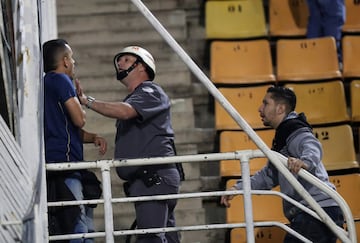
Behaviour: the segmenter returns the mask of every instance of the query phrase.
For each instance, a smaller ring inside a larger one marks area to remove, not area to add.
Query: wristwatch
[[[87,102],[85,106],[89,109],[91,109],[91,107],[92,105],[95,100],[95,98],[91,96],[87,96],[86,98],[88,102]]]

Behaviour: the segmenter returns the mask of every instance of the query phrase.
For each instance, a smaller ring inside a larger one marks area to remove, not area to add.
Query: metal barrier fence
[[[190,231],[233,228],[246,228],[247,242],[251,243],[255,242],[254,235],[254,227],[269,226],[277,226],[292,234],[305,242],[311,242],[284,224],[279,222],[274,221],[254,222],[253,219],[251,195],[258,194],[274,194],[291,203],[327,224],[336,235],[344,242],[356,243],[356,234],[354,222],[350,209],[342,197],[335,191],[304,170],[300,171],[299,175],[303,178],[312,183],[331,196],[338,203],[344,214],[348,230],[347,232],[337,226],[330,218],[324,217],[324,213],[326,214],[316,202],[314,208],[315,212],[296,201],[279,192],[273,191],[251,190],[250,185],[250,180],[249,159],[263,157],[265,155],[259,150],[245,150],[234,152],[163,157],[138,159],[120,160],[102,160],[94,162],[61,163],[47,164],[46,168],[53,171],[60,170],[101,169],[103,192],[103,199],[93,200],[73,201],[49,202],[47,207],[54,207],[95,203],[104,205],[105,232],[97,232],[91,233],[49,236],[49,241],[68,239],[105,237],[107,243],[114,243],[114,236],[154,233],[176,231]],[[115,167],[124,166],[134,166],[154,164],[181,163],[188,163],[227,160],[236,160],[240,161],[241,165],[243,185],[243,190],[233,191],[225,191],[205,192],[176,194],[120,198],[112,198],[111,185],[110,170]],[[236,195],[239,194],[244,194],[244,202],[245,222],[229,224],[221,224],[199,225],[162,228],[127,230],[114,230],[112,203],[126,203],[140,201],[174,199],[182,199],[198,197],[207,197],[211,196],[218,197],[224,195]],[[297,181],[293,175],[288,181],[303,194],[306,201],[314,200],[306,197],[307,192],[301,185],[298,189]],[[273,152],[281,162],[280,168],[286,163],[286,158],[280,154]]]

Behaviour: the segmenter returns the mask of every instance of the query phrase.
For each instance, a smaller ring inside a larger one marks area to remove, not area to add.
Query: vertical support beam
[[[243,189],[244,193],[243,197],[244,203],[244,211],[246,226],[246,230],[247,242],[249,243],[253,243],[255,242],[254,233],[253,210],[252,205],[251,190],[250,173],[249,164],[249,160],[248,156],[241,156],[240,160],[242,176]]]
[[[113,236],[114,228],[113,217],[112,200],[111,183],[110,168],[107,164],[101,168],[102,176],[103,195],[104,201],[105,226],[105,232],[106,242],[109,243],[114,243],[114,234]]]

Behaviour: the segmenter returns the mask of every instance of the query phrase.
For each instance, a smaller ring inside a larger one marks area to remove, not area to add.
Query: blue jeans
[[[301,212],[292,219],[290,223],[290,227],[308,239],[315,243],[336,243],[337,238],[335,234],[326,225],[305,212]],[[325,207],[324,210],[330,217],[338,226],[343,227],[344,221],[343,215],[339,207]],[[284,243],[298,243],[303,242],[289,233],[285,236]]]
[[[93,215],[93,208],[89,207],[85,205],[79,205],[80,209],[80,214],[75,225],[74,232],[75,233],[87,233],[94,232]],[[83,196],[82,189],[83,189],[82,184],[80,180],[76,178],[65,178],[65,183],[70,190],[73,194],[77,201],[78,200],[83,200]],[[88,238],[86,239],[76,239],[70,240],[70,243],[92,243],[95,241],[92,239]]]
[[[309,17],[307,29],[307,38],[313,38],[331,36],[335,38],[336,42],[337,50],[338,54],[339,62],[342,62],[341,43],[342,32],[342,28],[345,22],[346,13],[344,0],[308,0],[307,3],[309,10]]]

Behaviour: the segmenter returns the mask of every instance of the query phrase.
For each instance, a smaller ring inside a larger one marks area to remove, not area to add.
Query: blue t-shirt
[[[170,100],[163,90],[160,86],[150,81],[146,81],[141,84],[129,95],[123,100],[132,106],[138,112],[138,117],[127,120],[117,120],[117,129],[115,149],[115,158],[120,159],[145,158],[150,157],[170,156],[174,155],[173,145],[174,135],[171,123],[170,105]],[[119,176],[124,179],[128,179],[137,169],[137,167],[118,167],[117,170]]]
[[[45,151],[45,158],[47,163],[58,162],[83,161],[83,144],[80,135],[80,128],[74,125],[68,112],[65,106],[65,102],[70,98],[76,96],[76,92],[71,79],[66,74],[62,74],[50,72],[44,76],[44,129]]]

